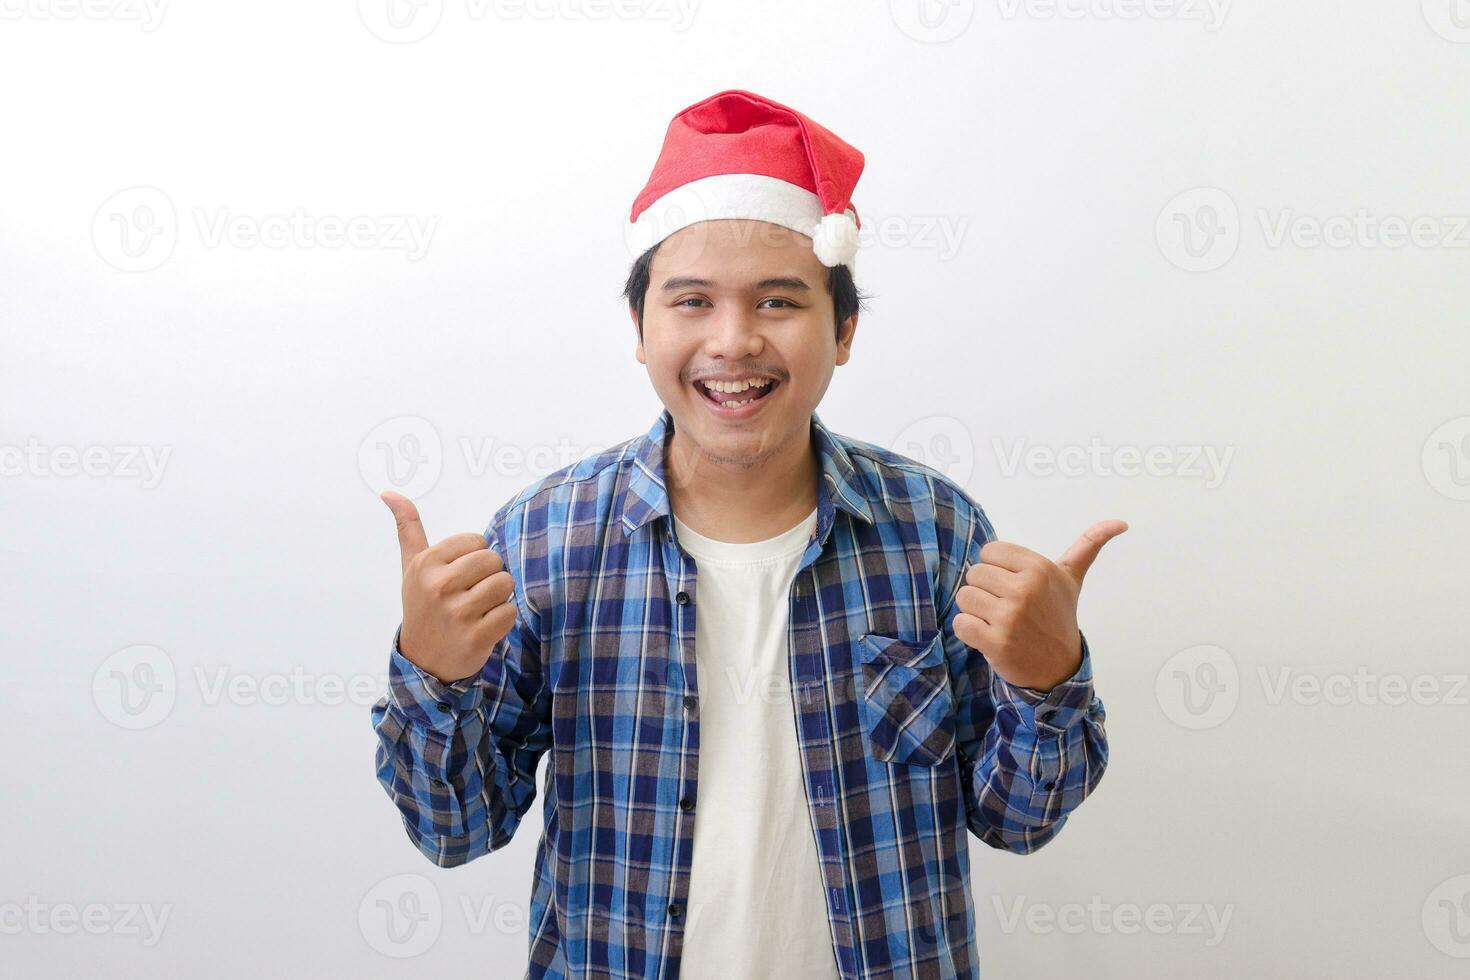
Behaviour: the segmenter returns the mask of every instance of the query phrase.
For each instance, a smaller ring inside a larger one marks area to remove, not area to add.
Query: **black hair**
[[[858,290],[851,269],[844,263],[829,268],[826,283],[834,304],[835,332],[840,335],[842,324],[852,315],[866,309],[866,301],[869,297]],[[660,241],[645,251],[636,259],[631,268],[621,295],[636,312],[638,333],[641,341],[646,294],[650,284],[652,259],[662,243]]]

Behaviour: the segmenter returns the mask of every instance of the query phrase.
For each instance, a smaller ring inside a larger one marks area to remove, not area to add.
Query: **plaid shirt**
[[[698,910],[685,907],[699,800],[700,684],[695,662],[697,566],[675,539],[663,463],[673,419],[666,409],[646,434],[586,458],[523,490],[495,513],[485,536],[515,579],[516,622],[477,676],[445,686],[392,649],[389,692],[371,709],[378,740],[377,774],[418,849],[438,866],[458,866],[507,844],[534,800],[536,763],[548,749],[543,836],[536,858],[530,910],[528,977],[678,978],[683,927]],[[834,959],[841,978],[977,977],[967,831],[993,846],[1024,854],[1048,842],[1102,777],[1107,758],[1103,705],[1094,694],[1087,641],[1076,675],[1046,694],[1008,684],[950,629],[964,572],[995,533],[980,506],[942,473],[877,446],[831,433],[813,412],[812,442],[819,455],[818,518],[789,594],[789,683],[805,785],[805,804],[819,857]]]

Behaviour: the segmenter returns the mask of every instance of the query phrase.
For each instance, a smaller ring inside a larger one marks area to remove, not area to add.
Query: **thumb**
[[[402,564],[405,571],[409,562],[414,556],[428,548],[428,541],[416,507],[412,501],[393,491],[385,491],[379,496],[393,513],[397,525]]]
[[[1129,528],[1125,521],[1113,519],[1098,522],[1089,527],[1067,550],[1056,562],[1057,565],[1069,571],[1080,585],[1086,573],[1096,558],[1104,544]]]

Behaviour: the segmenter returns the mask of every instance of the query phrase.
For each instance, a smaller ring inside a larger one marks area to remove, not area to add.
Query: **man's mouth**
[[[716,386],[712,387],[703,381],[696,381],[693,385],[703,399],[723,411],[735,411],[770,396],[781,382],[771,379],[753,379],[747,384],[736,383],[710,382]]]

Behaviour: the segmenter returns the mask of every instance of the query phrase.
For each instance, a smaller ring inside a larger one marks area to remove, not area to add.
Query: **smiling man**
[[[861,302],[851,274],[859,237],[851,196],[864,156],[802,113],[744,90],[716,93],[674,116],[651,178],[634,203],[629,234],[646,243],[625,288],[641,361],[664,408],[649,431],[524,488],[496,512],[484,534],[455,534],[431,547],[413,503],[390,492],[401,547],[403,618],[390,655],[390,691],[373,707],[379,777],[419,850],[439,866],[457,866],[506,845],[535,800],[537,761],[550,752],[531,900],[529,977],[837,978],[978,976],[967,835],[1020,854],[1049,842],[1101,778],[1107,759],[1103,705],[1093,692],[1091,655],[1075,616],[1083,576],[1122,521],[1095,523],[1056,561],[996,537],[982,508],[943,473],[878,446],[831,432],[815,413],[836,368],[851,357]]]

